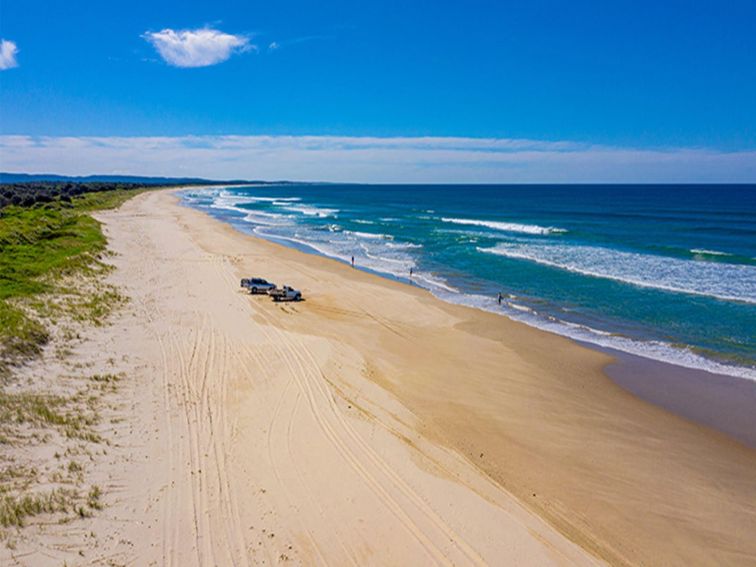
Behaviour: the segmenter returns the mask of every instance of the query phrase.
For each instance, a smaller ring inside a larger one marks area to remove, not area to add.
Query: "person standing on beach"
[[[354,269],[354,256],[351,256],[351,265]]]
[[[411,267],[409,271],[409,279],[412,280],[413,272],[413,268]]]

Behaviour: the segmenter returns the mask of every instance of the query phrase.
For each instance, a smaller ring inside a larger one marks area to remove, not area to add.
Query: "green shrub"
[[[62,283],[65,278],[92,273],[103,266],[98,257],[105,251],[106,241],[99,223],[87,213],[118,206],[143,189],[122,189],[86,193],[74,197],[70,204],[57,200],[30,207],[8,206],[0,211],[0,373],[10,365],[37,356],[49,339],[49,334],[39,317],[35,317],[31,306],[37,306],[37,315],[44,314],[40,308],[45,303],[29,301],[36,298],[67,292]],[[107,305],[113,304],[112,291],[94,295],[68,304],[74,318],[99,323],[108,312]]]

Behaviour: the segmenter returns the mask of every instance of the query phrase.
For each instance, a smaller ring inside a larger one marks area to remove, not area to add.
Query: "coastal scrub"
[[[29,207],[11,206],[4,208],[0,214],[0,375],[7,376],[10,366],[26,361],[38,355],[50,337],[49,325],[57,316],[66,313],[77,320],[100,321],[107,311],[107,306],[117,302],[114,289],[82,290],[80,284],[85,276],[107,271],[107,266],[101,261],[107,243],[98,222],[88,212],[115,207],[142,190],[133,189],[84,194],[68,202],[59,200]]]

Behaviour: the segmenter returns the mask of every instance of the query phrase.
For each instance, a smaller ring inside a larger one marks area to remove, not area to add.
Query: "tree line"
[[[10,206],[30,207],[36,204],[48,203],[56,201],[71,203],[72,198],[87,193],[134,189],[145,186],[143,184],[120,182],[57,182],[35,181],[18,183],[0,184],[0,209]]]

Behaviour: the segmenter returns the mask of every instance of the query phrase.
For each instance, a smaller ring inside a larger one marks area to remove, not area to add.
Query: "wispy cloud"
[[[249,38],[243,35],[235,35],[208,28],[191,30],[182,30],[164,29],[158,32],[147,32],[142,36],[152,44],[166,63],[173,66],[185,68],[210,66],[226,61],[235,53],[246,51],[257,48],[249,42]]]
[[[290,39],[271,42],[268,47],[268,51],[272,52],[280,49],[298,44],[314,41],[332,39],[332,36],[322,35],[310,35],[308,36],[303,36]]]
[[[16,56],[18,49],[15,42],[3,39],[0,42],[0,70],[7,70],[18,66]]]
[[[650,149],[604,146],[568,141],[543,141],[523,139],[485,139],[452,137],[248,136],[120,137],[56,137],[0,136],[1,167],[9,171],[54,172],[65,174],[114,173],[154,175],[189,175],[220,179],[243,178],[377,182],[595,183],[602,182],[756,182],[756,150],[724,151],[702,148],[672,148]]]

